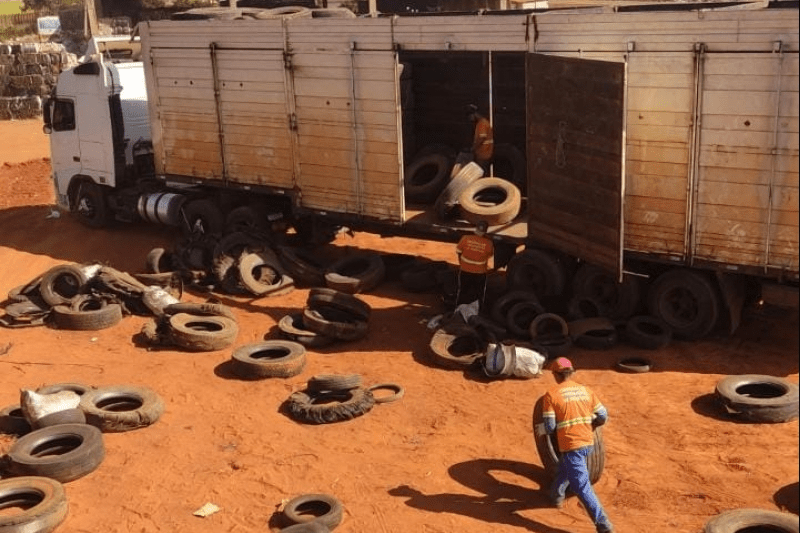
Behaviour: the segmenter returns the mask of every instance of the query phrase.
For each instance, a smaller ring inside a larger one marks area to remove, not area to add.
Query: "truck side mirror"
[[[50,98],[45,98],[43,102],[42,108],[43,120],[43,131],[46,135],[52,133],[52,107],[53,100]]]

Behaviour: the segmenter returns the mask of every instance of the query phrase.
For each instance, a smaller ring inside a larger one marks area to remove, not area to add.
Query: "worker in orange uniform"
[[[556,507],[561,507],[568,487],[576,494],[595,524],[597,533],[613,533],[614,529],[595,493],[591,484],[587,466],[587,459],[594,445],[594,428],[603,425],[607,420],[607,411],[593,391],[587,387],[571,380],[575,371],[570,359],[560,357],[552,363],[551,368],[557,385],[548,390],[544,397],[542,406],[543,412],[544,429],[549,434],[556,433],[560,457],[557,476],[550,489],[551,500]]]
[[[485,296],[486,282],[490,259],[494,253],[493,241],[485,236],[489,227],[487,221],[479,221],[476,225],[473,235],[463,235],[458,244],[456,250],[459,260],[458,286],[456,300],[456,305],[473,302],[478,299],[483,304]]]
[[[488,165],[492,158],[494,145],[492,125],[489,120],[481,115],[477,111],[477,106],[470,104],[467,108],[468,116],[474,125],[474,132],[472,148],[473,160],[487,171]]]

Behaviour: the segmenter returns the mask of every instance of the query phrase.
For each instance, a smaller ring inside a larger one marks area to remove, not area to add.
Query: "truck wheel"
[[[342,521],[343,510],[343,506],[340,500],[331,495],[325,494],[305,494],[294,498],[289,501],[284,508],[283,512],[288,519],[295,523],[302,523],[315,522],[323,524],[331,531],[337,527]]]
[[[492,162],[493,168],[493,175],[505,179],[517,186],[517,187],[524,196],[527,190],[527,168],[525,156],[520,150],[513,145],[506,143],[495,144]]]
[[[450,175],[452,160],[444,154],[432,152],[414,158],[404,172],[404,187],[407,200],[414,203],[433,203],[446,185]]]
[[[66,518],[68,511],[68,504],[63,486],[59,481],[39,476],[27,476],[7,479],[0,481],[0,516],[0,531],[6,531],[10,533],[26,531],[38,533],[49,533],[55,530]],[[22,511],[11,511],[18,508]]]
[[[639,306],[641,294],[641,284],[638,277],[625,274],[622,283],[618,282],[616,277],[606,270],[587,263],[584,263],[577,271],[572,282],[573,295],[577,297],[588,297],[593,299],[601,305],[604,316],[614,319],[627,319],[635,313]]]
[[[736,509],[721,513],[707,522],[704,528],[704,533],[743,533],[749,531],[757,532],[761,531],[771,533],[800,533],[800,526],[796,515],[775,511],[759,509]]]
[[[110,209],[107,202],[106,194],[101,186],[89,180],[82,180],[75,187],[75,195],[71,206],[71,210],[82,224],[94,228],[101,228],[106,226],[111,222]]]
[[[123,432],[148,426],[156,422],[164,412],[164,403],[160,396],[150,389],[145,387],[126,385],[105,387],[88,391],[82,396],[80,406],[87,418],[87,423],[98,428],[103,432]]]
[[[556,255],[545,250],[535,249],[526,249],[512,257],[507,267],[506,276],[508,285],[513,288],[531,290],[540,297],[561,295],[564,291],[566,281],[566,268]]]
[[[547,473],[554,478],[557,474],[561,455],[558,449],[557,440],[555,434],[548,434],[544,433],[543,406],[543,396],[536,401],[533,412],[533,433],[537,452]],[[589,473],[590,483],[595,484],[600,478],[604,469],[605,453],[602,432],[602,427],[594,428],[594,445],[592,451],[587,457],[587,468]]]
[[[463,219],[475,224],[482,220],[491,225],[504,224],[513,220],[519,213],[521,205],[521,194],[519,189],[512,183],[501,178],[487,177],[478,180],[471,184],[460,194],[458,202],[461,208],[461,215]]]
[[[744,419],[756,422],[776,423],[789,421],[798,417],[798,405],[799,393],[798,385],[781,378],[765,375],[737,375],[724,378],[718,382],[715,392],[717,396],[728,409],[738,413]]]
[[[224,228],[224,218],[222,213],[215,203],[207,199],[198,199],[187,202],[183,205],[180,216],[182,232],[188,237],[195,235],[205,235],[213,233],[221,233]]]
[[[277,340],[268,340],[238,347],[232,354],[232,360],[240,377],[248,379],[258,379],[270,377],[288,378],[300,374],[306,366],[306,348],[297,342]]]
[[[51,478],[63,483],[80,478],[94,471],[104,459],[105,453],[101,431],[95,427],[87,424],[63,424],[35,430],[18,439],[12,446],[7,455],[7,469],[13,476],[39,476]]]
[[[664,321],[672,330],[675,337],[691,340],[701,338],[710,333],[718,321],[720,304],[716,289],[708,278],[701,274],[687,269],[673,269],[659,276],[650,288],[648,296],[648,306],[650,314]]]

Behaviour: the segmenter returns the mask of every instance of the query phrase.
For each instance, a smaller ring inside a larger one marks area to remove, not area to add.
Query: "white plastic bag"
[[[471,303],[467,304],[462,304],[456,307],[454,314],[460,315],[465,323],[469,323],[470,317],[475,316],[479,314],[479,307],[480,305],[479,300],[476,300]]]
[[[73,391],[67,390],[50,394],[39,394],[34,391],[23,389],[20,392],[20,404],[22,412],[25,417],[31,425],[35,426],[40,419],[50,414],[67,410],[77,408],[80,402],[80,396]]]
[[[181,302],[180,301],[163,288],[156,286],[150,286],[145,289],[142,298],[143,303],[156,315],[163,315],[163,309],[168,305]]]
[[[513,375],[518,377],[531,378],[536,377],[542,374],[542,370],[546,360],[545,356],[534,350],[528,348],[516,346],[516,359],[513,371]]]

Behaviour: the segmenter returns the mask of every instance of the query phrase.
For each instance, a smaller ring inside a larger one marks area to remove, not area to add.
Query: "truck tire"
[[[70,330],[91,331],[101,330],[114,326],[122,320],[123,315],[121,305],[116,303],[109,303],[104,299],[96,296],[80,295],[70,306],[60,305],[53,307],[53,316],[55,325],[60,329]]]
[[[632,316],[639,308],[641,296],[641,283],[639,277],[625,274],[622,283],[618,282],[616,276],[606,270],[584,262],[578,269],[573,278],[572,284],[573,296],[578,297],[589,297],[596,301],[601,307],[602,315],[614,319],[626,319]]]
[[[506,318],[506,324],[508,327],[508,331],[518,338],[530,338],[530,325],[536,317],[545,312],[544,307],[536,301],[529,300],[516,303],[509,308]]]
[[[291,499],[284,508],[283,513],[289,520],[295,523],[301,523],[316,522],[322,524],[332,531],[342,522],[343,510],[343,506],[340,500],[331,495],[325,494],[305,494]]]
[[[6,512],[0,513],[0,531],[11,533],[29,532],[34,533],[51,533],[64,521],[68,513],[68,503],[63,485],[59,481],[45,477],[37,476],[23,476],[0,481],[0,510],[9,509],[19,507],[22,512]],[[25,508],[19,506],[20,502],[25,502]]]
[[[307,301],[307,305],[313,308],[317,305],[324,305],[339,309],[352,314],[357,317],[365,321],[369,320],[371,313],[371,306],[356,296],[343,292],[328,288],[311,288]]]
[[[558,449],[556,436],[544,433],[543,428],[543,396],[535,402],[533,413],[533,433],[537,452],[547,473],[553,479],[557,474],[561,455]],[[605,457],[605,449],[602,432],[602,427],[594,428],[594,445],[592,451],[587,457],[587,469],[589,473],[590,483],[595,484],[600,478],[604,469]]]
[[[20,404],[13,404],[0,409],[0,433],[12,435],[24,435],[30,432],[32,429],[30,424],[22,411]]]
[[[541,337],[546,337],[556,335],[568,336],[570,332],[567,322],[559,315],[552,313],[542,313],[534,318],[529,329],[530,338],[535,340]]]
[[[688,340],[699,339],[709,334],[715,326],[719,318],[720,306],[716,288],[706,276],[688,269],[674,269],[661,274],[649,289],[648,298],[648,307],[649,313],[665,322],[671,329],[675,337]]]
[[[107,201],[105,189],[101,186],[90,180],[82,180],[75,185],[75,191],[71,210],[80,222],[86,226],[93,228],[102,228],[108,226],[111,221],[111,212]]]
[[[180,313],[185,313],[200,316],[217,316],[226,317],[234,321],[238,320],[237,319],[231,308],[223,304],[205,303],[178,303],[174,304],[170,304],[164,307],[164,315],[174,315]]]
[[[280,530],[279,533],[330,533],[330,529],[321,523],[314,521],[305,523],[295,524],[287,527]]]
[[[157,421],[162,415],[164,411],[164,403],[158,394],[149,388],[132,385],[118,385],[94,389],[86,392],[81,398],[80,406],[86,415],[87,423],[98,428],[105,433],[124,432],[149,426]]]
[[[576,320],[601,317],[606,317],[603,306],[596,300],[592,297],[588,296],[574,296],[569,300],[567,314],[571,319]]]
[[[526,249],[512,257],[507,267],[506,274],[507,283],[510,288],[531,290],[540,297],[547,296],[557,296],[563,294],[566,281],[566,270],[565,266],[554,253],[539,249]]]
[[[480,221],[484,221],[491,225],[498,225],[507,223],[515,219],[519,213],[521,205],[521,194],[519,189],[513,184],[501,178],[491,177],[485,177],[474,182],[463,190],[458,200],[461,210],[461,215],[464,220],[476,224]]]
[[[238,265],[239,277],[243,286],[252,294],[258,296],[275,296],[286,293],[293,289],[294,282],[290,277],[283,274],[283,270],[277,257],[270,249],[257,253],[247,253],[241,257]]]
[[[452,208],[457,205],[462,192],[470,185],[484,176],[484,171],[477,163],[469,162],[460,169],[451,179],[447,185],[437,198],[434,204],[434,209],[439,219],[443,220],[447,219]]]
[[[50,269],[43,275],[40,287],[40,292],[43,299],[48,305],[53,306],[67,304],[71,302],[80,292],[88,280],[82,269],[75,265],[60,265]]]
[[[345,341],[351,341],[358,340],[366,336],[368,329],[368,323],[365,321],[336,309],[323,306],[317,306],[313,309],[306,307],[303,312],[303,323],[311,330],[323,335]]]
[[[736,509],[721,513],[706,523],[704,527],[704,533],[736,533],[748,531],[762,531],[766,533],[800,533],[800,522],[797,516],[788,513],[759,509]]]
[[[765,375],[738,375],[726,377],[719,381],[715,390],[716,395],[727,408],[736,413],[743,419],[754,422],[778,423],[790,421],[798,417],[798,385],[781,378]]]
[[[306,363],[306,351],[304,346],[296,342],[277,340],[268,340],[249,344],[239,347],[233,351],[232,355],[235,371],[240,377],[247,379],[259,379],[273,377],[287,378],[298,375],[304,370]]]
[[[495,145],[492,159],[493,171],[494,176],[505,179],[513,184],[519,189],[523,196],[527,193],[527,168],[525,155],[517,148],[514,145],[506,143],[499,143]]]
[[[187,202],[182,206],[180,214],[181,226],[183,232],[185,236],[190,237],[194,235],[207,235],[213,233],[221,233],[224,228],[224,218],[222,213],[218,206],[212,201],[207,199],[196,199]]]
[[[404,172],[404,183],[405,195],[408,202],[425,204],[434,202],[445,187],[449,179],[452,165],[452,160],[443,153],[431,152],[414,158]]]
[[[346,293],[353,294],[367,292],[375,288],[383,281],[385,274],[385,266],[380,254],[374,253],[349,255],[334,262],[327,270],[325,274],[325,282],[328,287]]]
[[[625,325],[625,338],[632,344],[640,348],[652,350],[658,349],[665,346],[670,342],[672,335],[671,330],[667,324],[658,318],[647,315],[640,315],[629,318]]]
[[[238,334],[238,326],[235,320],[221,316],[201,316],[184,313],[179,313],[169,316],[170,338],[176,345],[190,351],[215,351],[223,349],[233,344]]]
[[[299,249],[283,246],[279,248],[279,258],[283,266],[289,274],[297,283],[312,287],[325,285],[325,266],[321,263],[309,252]]]
[[[604,350],[610,348],[616,344],[617,340],[617,330],[613,322],[609,319],[602,317],[595,317],[576,320],[568,323],[569,334],[575,344],[583,348],[591,350]]]
[[[306,328],[303,322],[303,313],[293,313],[283,317],[278,323],[278,327],[282,335],[289,340],[299,343],[308,348],[318,348],[330,345],[337,339],[311,331]]]
[[[87,424],[62,424],[35,430],[18,439],[12,446],[7,454],[6,470],[14,476],[42,476],[64,483],[83,477],[96,469],[106,456],[100,429]]]
[[[256,232],[263,231],[266,226],[266,220],[258,213],[257,209],[248,205],[237,207],[231,210],[226,217],[225,222],[226,231],[230,233],[245,232]]]
[[[465,325],[447,325],[434,332],[429,345],[433,357],[433,361],[437,366],[448,369],[463,370],[473,366],[479,359],[485,355],[485,343],[474,329]]]
[[[359,388],[346,391],[335,391],[320,393],[313,393],[309,391],[299,391],[292,394],[288,400],[287,410],[291,417],[297,421],[314,424],[320,424],[331,423],[349,420],[365,414],[371,410],[375,403],[373,395],[365,389]]]
[[[156,274],[172,272],[178,268],[178,259],[176,255],[162,248],[158,247],[152,249],[147,255],[145,261],[145,266],[148,273]]]
[[[320,374],[311,377],[307,383],[307,390],[311,392],[317,393],[329,391],[345,391],[362,387],[363,385],[361,376],[358,374],[339,375],[335,374]]]
[[[537,294],[532,291],[526,290],[512,290],[503,294],[492,304],[490,314],[495,323],[502,324],[506,324],[511,307],[520,302],[539,302]]]

